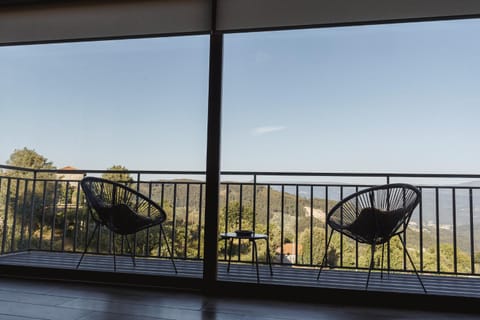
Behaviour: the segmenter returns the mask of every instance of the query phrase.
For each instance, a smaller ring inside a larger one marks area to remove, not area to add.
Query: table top
[[[221,233],[220,236],[221,239],[229,239],[233,238],[240,239],[247,239],[251,240],[262,239],[268,239],[268,235],[264,234],[257,233],[253,233],[245,235],[241,234],[237,234],[236,232],[229,232],[227,233]]]

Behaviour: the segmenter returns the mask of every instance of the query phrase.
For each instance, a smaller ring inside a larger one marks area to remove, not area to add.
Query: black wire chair
[[[327,263],[328,250],[334,230],[358,242],[371,245],[371,258],[365,290],[367,291],[371,272],[374,266],[374,256],[376,245],[382,245],[382,273],[383,271],[383,262],[384,244],[395,236],[399,237],[407,256],[424,291],[426,294],[426,289],[406,248],[403,235],[405,234],[408,224],[415,207],[419,204],[421,197],[420,191],[412,185],[399,183],[397,184],[390,184],[364,189],[347,197],[335,205],[329,212],[325,221],[331,229],[324,255],[317,278],[319,279],[323,268]]]
[[[168,251],[175,273],[178,273],[162,224],[166,219],[166,213],[158,204],[142,194],[122,184],[101,178],[93,177],[85,177],[81,182],[81,186],[85,194],[88,206],[91,216],[95,223],[95,228],[86,244],[85,249],[77,265],[78,269],[98,229],[103,225],[112,232],[112,236],[114,263],[114,271],[116,271],[115,233],[120,235],[126,239],[127,247],[131,254],[133,265],[136,266],[135,259],[135,252],[132,248],[128,239],[128,235],[132,235],[142,230],[158,225]]]

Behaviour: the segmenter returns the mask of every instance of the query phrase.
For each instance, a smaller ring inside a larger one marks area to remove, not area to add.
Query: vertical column
[[[215,286],[217,274],[217,248],[218,226],[219,193],[220,183],[220,163],[221,141],[221,108],[222,86],[223,44],[223,34],[216,31],[216,1],[212,0],[212,25],[210,39],[209,74],[208,121],[206,172],[206,192],[205,215],[204,254],[204,290],[207,292]]]

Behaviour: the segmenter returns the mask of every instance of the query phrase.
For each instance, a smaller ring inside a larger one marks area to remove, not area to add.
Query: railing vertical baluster
[[[440,230],[439,209],[439,189],[437,186],[435,189],[435,206],[436,226],[436,251],[437,271],[439,274],[440,270]]]
[[[28,193],[28,189],[29,181],[28,179],[24,179],[24,185],[23,200],[21,212],[22,212],[21,219],[22,219],[21,223],[20,238],[20,243],[22,247],[22,249],[24,248],[25,236],[25,232],[26,224],[25,226],[26,214],[26,208]]]
[[[255,233],[256,230],[256,199],[257,181],[257,176],[255,173],[253,176],[252,197],[253,213],[252,228]],[[253,255],[253,250],[252,253]]]
[[[176,240],[176,217],[177,197],[177,184],[175,181],[173,184],[173,199],[172,218],[172,230],[171,234],[172,248],[173,255],[175,258],[176,254],[176,249],[175,245],[177,241]]]
[[[97,236],[96,237],[97,241],[96,246],[96,253],[99,253],[100,251],[100,247],[102,232],[102,230],[103,228],[100,228],[100,227],[96,229]],[[111,253],[113,248],[112,246],[113,236],[112,238],[112,233],[109,229],[107,232],[109,236],[108,247],[108,252]],[[105,191],[105,189],[103,185],[102,185],[101,189],[101,193],[102,195]],[[121,251],[123,254],[123,245]],[[121,237],[122,239],[123,241],[123,237]],[[95,232],[95,227],[94,230]]]
[[[284,240],[285,242],[284,235],[284,217],[285,213],[284,211],[285,207],[284,203],[285,199],[285,185],[282,184],[281,187],[281,233],[280,250],[281,264],[283,264],[284,260]]]
[[[7,188],[6,192],[5,209],[3,225],[2,245],[1,248],[1,254],[5,254],[5,249],[7,238],[7,227],[8,219],[7,219],[9,211],[10,199],[11,178],[7,178]]]
[[[160,225],[158,229],[159,242],[158,257],[162,256],[161,255],[161,251],[163,239],[162,230],[162,226]],[[165,183],[163,182],[160,183],[161,188],[160,201],[160,205],[163,209],[164,207],[164,193]],[[167,219],[168,221],[168,218]],[[172,249],[173,251],[173,248]]]
[[[456,189],[452,187],[452,213],[453,233],[453,243],[454,257],[453,255],[454,262],[453,267],[454,265],[454,272],[456,275],[457,271],[457,234],[456,230],[457,226],[456,221]]]
[[[199,184],[199,211],[197,232],[198,232],[197,252],[197,259],[200,259],[201,257],[201,243],[202,239],[201,235],[202,225],[202,212],[203,204],[202,206],[203,200],[203,183]]]
[[[474,223],[473,216],[474,212],[473,201],[473,192],[472,188],[469,188],[469,206],[470,226],[470,246],[471,266],[471,273],[474,274],[475,272],[475,260],[474,241]]]
[[[58,180],[54,180],[54,195],[52,207],[52,219],[51,230],[50,247],[50,251],[53,251],[55,238],[56,220],[57,201],[58,187]]]
[[[342,232],[340,235],[340,266],[343,267],[343,244],[344,238]],[[343,200],[344,196],[344,187],[342,186],[340,186],[340,201]],[[341,220],[341,224],[343,224],[343,206],[341,209],[341,213],[342,212],[340,216]]]
[[[129,249],[133,251],[133,256],[135,257],[137,253],[137,246],[138,244],[137,233],[134,233],[133,236],[133,247]],[[136,191],[140,193],[141,177],[141,173],[137,171],[137,175],[136,179],[137,183]],[[136,206],[138,206],[139,200],[137,197],[136,202]],[[123,241],[124,237],[121,237],[122,242],[124,242]],[[122,247],[123,247],[123,243],[122,243]],[[139,251],[142,252],[142,250]],[[123,249],[122,252],[123,254]]]
[[[296,195],[295,214],[295,264],[298,264],[298,243],[299,237],[298,239],[299,227],[299,186],[297,183],[296,188]]]
[[[40,232],[39,249],[41,250],[43,246],[43,231],[45,223],[45,219],[46,211],[45,213],[46,203],[47,186],[47,182],[45,179],[43,182],[42,207],[41,222],[40,230]]]
[[[420,272],[423,272],[423,264],[424,266],[423,259],[423,195],[419,204],[419,249],[420,263],[420,267],[419,265]],[[423,194],[422,187],[418,187],[421,195]]]
[[[144,255],[146,256],[150,256],[150,228],[147,228],[145,232],[145,234],[146,242]],[[152,183],[150,180],[148,183],[148,196],[151,200],[152,198]],[[149,218],[151,215],[151,208],[152,207],[148,206],[148,213],[147,211]]]
[[[406,252],[407,244],[407,238],[408,240],[407,233],[407,226],[406,222],[404,222],[403,227],[405,231],[404,233],[403,242],[405,247],[403,251],[403,270],[407,271],[407,250]],[[402,191],[402,196],[403,204],[405,207],[406,199],[406,192],[403,188]],[[390,208],[389,209],[390,211]]]
[[[227,183],[225,185],[226,190],[225,201],[225,227],[224,232],[227,233],[229,228],[228,229],[229,217],[229,205],[230,189],[230,185],[231,184]],[[227,239],[225,239],[224,244],[224,249],[225,247],[224,254],[224,258],[226,261],[227,257],[227,250],[228,243]]]
[[[252,221],[252,229],[255,234],[256,231],[256,192],[257,184],[256,186],[257,181],[257,177],[255,173],[253,176],[252,195],[253,214]],[[252,249],[252,261],[254,261],[254,252]]]
[[[75,204],[74,223],[73,246],[73,252],[76,252],[77,250],[78,235],[79,229],[79,216],[78,218],[79,213],[80,197],[80,183],[76,181],[76,195]]]
[[[267,209],[266,207],[267,213],[267,219],[266,224],[267,222],[266,231],[267,235],[270,237],[271,237],[270,232],[270,211],[271,193],[271,186],[270,184],[266,184],[267,190]]]
[[[387,270],[390,271],[391,269],[391,252],[390,243],[391,239],[386,243],[387,247]],[[405,254],[405,249],[403,254],[404,256]]]
[[[313,219],[314,215],[312,214],[314,213],[313,208],[314,204],[313,195],[313,185],[310,185],[310,236],[309,242],[310,244],[309,261],[310,265],[313,265],[314,264],[313,257],[313,245],[314,247],[313,238],[314,221]]]
[[[239,229],[242,230],[243,228],[242,222],[243,204],[243,185],[241,182],[239,185]],[[241,241],[242,240],[238,239],[238,249],[239,247],[238,254],[238,261],[242,260],[241,259],[240,253]],[[254,253],[252,248],[252,258]],[[254,261],[253,258],[252,261]]]
[[[184,257],[186,260],[187,256],[188,236],[188,229],[189,207],[190,189],[190,185],[187,181],[186,188],[186,193],[185,218],[185,233],[184,252]]]
[[[389,239],[387,243],[387,270],[390,271],[391,269],[391,240]],[[404,250],[403,254],[403,258],[404,266],[405,268],[406,251]],[[387,175],[386,178],[386,184],[390,184],[390,176]],[[404,241],[406,241],[406,232],[405,234]],[[381,266],[382,268],[384,267],[382,266]],[[383,250],[383,246],[382,249]],[[383,255],[383,251],[382,252]],[[389,195],[389,192],[388,193]]]
[[[68,197],[69,190],[70,184],[69,186],[69,181],[66,181],[65,194],[65,199],[63,219],[63,229],[62,240],[61,244],[62,252],[65,251],[65,241],[66,237],[67,221],[67,215]]]
[[[90,209],[88,208],[86,214],[84,238],[84,250],[86,251],[88,250],[87,245],[88,239],[88,235],[90,227],[90,218],[91,214],[90,213]],[[88,207],[88,205],[86,206]],[[99,241],[98,239],[97,241]]]
[[[20,184],[20,180],[18,177],[16,180],[15,200],[13,208],[13,220],[11,230],[10,252],[14,252],[15,250],[15,238],[17,219],[18,208],[19,202],[18,204]]]
[[[243,184],[240,183],[238,186],[240,191],[239,200],[239,205],[240,203],[238,210],[239,210],[238,215],[238,227],[240,230],[243,229]],[[240,246],[240,240],[238,243],[239,243]]]
[[[35,170],[33,173],[32,196],[31,194],[31,208],[29,226],[28,238],[28,242],[27,249],[31,249],[31,242],[33,231],[33,223],[35,211],[35,204],[36,196],[35,198],[37,179],[37,173]]]
[[[359,246],[358,241],[355,241],[355,266],[358,270],[359,265],[359,261],[358,256],[359,258]],[[356,197],[355,202],[355,214],[358,218],[359,211],[358,213],[358,197]],[[359,188],[360,187],[356,186],[355,191],[356,193],[359,192]],[[382,267],[383,269],[383,266]]]
[[[324,244],[325,252],[327,249],[327,244],[329,235],[328,234],[328,224],[326,223],[326,219],[330,208],[328,203],[329,201],[329,186],[327,185],[325,185],[325,215],[326,213],[325,222],[325,233]],[[320,263],[323,263],[323,261],[320,261]],[[327,258],[328,260],[328,257]]]

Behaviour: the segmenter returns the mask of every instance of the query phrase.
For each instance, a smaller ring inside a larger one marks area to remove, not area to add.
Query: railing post
[[[253,200],[252,198],[253,204],[253,215],[252,228],[255,233],[256,229],[256,199],[257,181],[257,176],[255,173],[253,176]]]
[[[391,267],[391,249],[390,244],[391,244],[390,240],[388,240],[387,245],[387,270],[390,271]],[[390,184],[390,177],[388,174],[386,177],[386,184]],[[383,269],[383,262],[382,263],[381,269]],[[382,248],[382,257],[383,255],[383,246]],[[405,254],[405,248],[404,250],[404,256]],[[404,261],[405,263],[405,258]],[[381,260],[383,261],[383,259]]]
[[[470,248],[471,268],[471,273],[475,275],[475,248],[474,250],[475,245],[474,232],[474,218],[473,220],[474,212],[473,196],[473,192],[472,188],[469,188],[469,208],[470,236]]]

